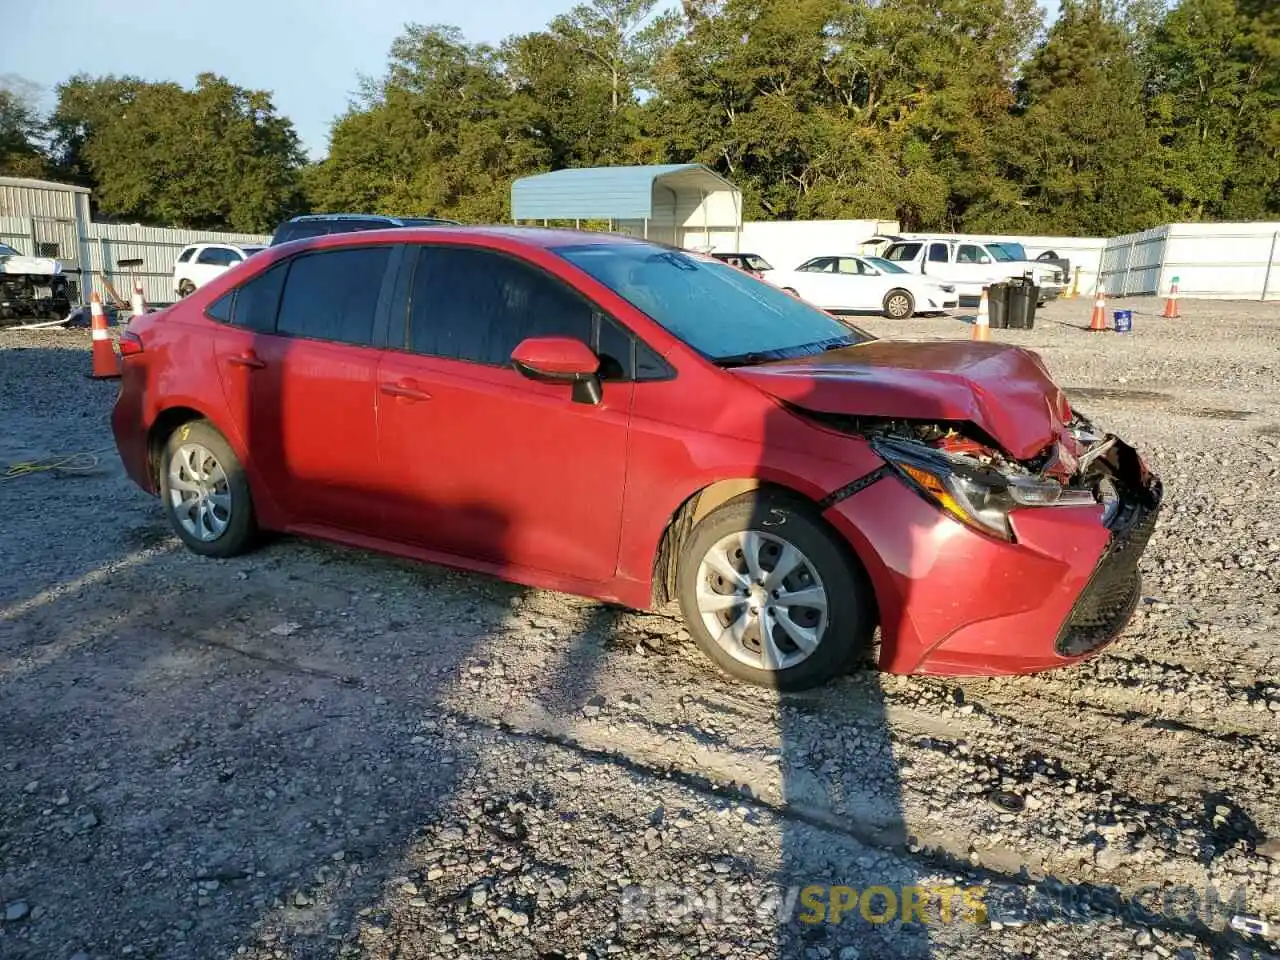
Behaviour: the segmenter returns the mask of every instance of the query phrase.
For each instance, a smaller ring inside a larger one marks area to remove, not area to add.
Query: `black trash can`
[[[993,283],[987,288],[988,298],[989,320],[990,327],[994,329],[1003,329],[1009,326],[1009,285],[1005,283]]]
[[[1007,319],[1008,327],[1014,329],[1033,329],[1035,315],[1040,294],[1040,288],[1030,279],[1025,277],[1010,281],[1008,288],[1008,310]]]

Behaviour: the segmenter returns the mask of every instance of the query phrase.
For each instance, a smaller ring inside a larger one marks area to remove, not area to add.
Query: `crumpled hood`
[[[1038,355],[1022,348],[990,343],[958,341],[915,342],[875,340],[808,358],[733,368],[731,372],[780,400],[816,412],[868,417],[939,421],[967,421],[978,427],[1015,459],[1034,457],[1053,441],[1071,415],[1064,392],[1053,382]]]
[[[61,265],[56,259],[31,257],[20,255],[7,255],[0,254],[0,273],[32,275],[59,275],[62,271]]]

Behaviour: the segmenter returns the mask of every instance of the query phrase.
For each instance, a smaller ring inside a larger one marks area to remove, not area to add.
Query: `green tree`
[[[1133,36],[1114,10],[1107,9],[1100,0],[1062,0],[1059,17],[1023,70],[1019,103],[1001,152],[1006,175],[1019,186],[1026,214],[1021,223],[1042,232],[1093,235],[1113,235],[1147,228],[1166,221],[1171,211],[1161,191],[1161,153],[1158,139],[1148,126],[1143,99],[1143,78],[1138,66]]]
[[[299,207],[301,154],[293,124],[275,112],[269,93],[239,87],[214,74],[200,74],[192,91],[172,83],[148,83],[131,78],[76,78],[59,88],[59,103],[53,118],[54,140],[63,169],[92,187],[98,208],[104,215],[133,218],[144,222],[200,228],[228,228],[240,231],[265,231]]]
[[[411,25],[393,44],[389,69],[382,80],[366,80],[360,99],[333,125],[329,155],[309,179],[310,200],[316,210],[355,210],[410,215],[442,215],[466,221],[495,221],[507,218],[511,178],[543,166],[550,157],[547,148],[527,135],[509,114],[510,91],[497,54],[489,45],[468,45],[455,27]]]
[[[1012,100],[1013,73],[1039,22],[1034,0],[705,0],[689,8],[689,27],[664,64],[661,102],[653,111],[652,127],[662,131],[671,157],[711,163],[744,187],[749,215],[780,217],[896,217],[909,227],[957,225],[976,209],[1015,204],[1012,190],[999,176],[993,142]]]
[[[1269,10],[1230,0],[1182,0],[1159,24],[1148,52],[1152,87],[1151,116],[1164,144],[1167,167],[1164,187],[1180,218],[1262,218],[1277,212],[1275,189],[1280,173],[1280,126],[1275,119],[1280,107],[1280,29],[1262,17]]]
[[[44,133],[44,126],[36,112],[18,92],[5,88],[0,88],[0,175],[23,177],[43,177],[46,173],[46,159],[42,151],[41,139]]]

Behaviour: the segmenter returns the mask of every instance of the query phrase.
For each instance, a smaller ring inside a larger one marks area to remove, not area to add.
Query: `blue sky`
[[[18,7],[7,11],[0,75],[15,75],[39,85],[44,109],[52,105],[54,85],[76,72],[135,74],[150,80],[173,80],[189,86],[198,72],[213,71],[240,85],[272,91],[277,109],[293,120],[308,151],[315,157],[324,154],[330,122],[344,109],[362,74],[381,74],[390,45],[406,22],[454,24],[473,42],[496,42],[509,35],[538,29],[577,0],[474,0],[470,4],[435,0],[224,0],[215,4],[169,0],[20,0]]]

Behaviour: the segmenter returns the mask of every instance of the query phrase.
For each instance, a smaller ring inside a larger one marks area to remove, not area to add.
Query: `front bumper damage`
[[[1142,583],[1139,562],[1155,529],[1163,498],[1162,483],[1148,468],[1136,450],[1112,435],[1100,442],[1109,444],[1107,452],[1101,459],[1115,488],[1116,499],[1110,504],[1106,521],[1111,536],[1088,581],[1059,632],[1055,642],[1055,652],[1064,657],[1077,658],[1093,653],[1112,640],[1129,622],[1140,600]]]
[[[59,274],[35,274],[0,272],[0,327],[31,321],[56,320],[66,319],[71,311],[70,289],[66,278]]]
[[[1028,673],[1064,666],[1097,654],[1126,627],[1141,597],[1140,560],[1155,527],[1162,500],[1162,484],[1131,446],[1110,435],[1090,440],[1078,458],[1062,451],[1071,463],[1050,460],[1045,469],[1073,473],[1073,484],[1097,490],[1097,503],[1016,510],[1009,516],[1015,537],[1008,542],[968,528],[923,499],[894,473],[835,505],[825,514],[853,543],[869,572],[879,608],[881,629],[880,667],[888,672],[951,675],[994,675]]]

